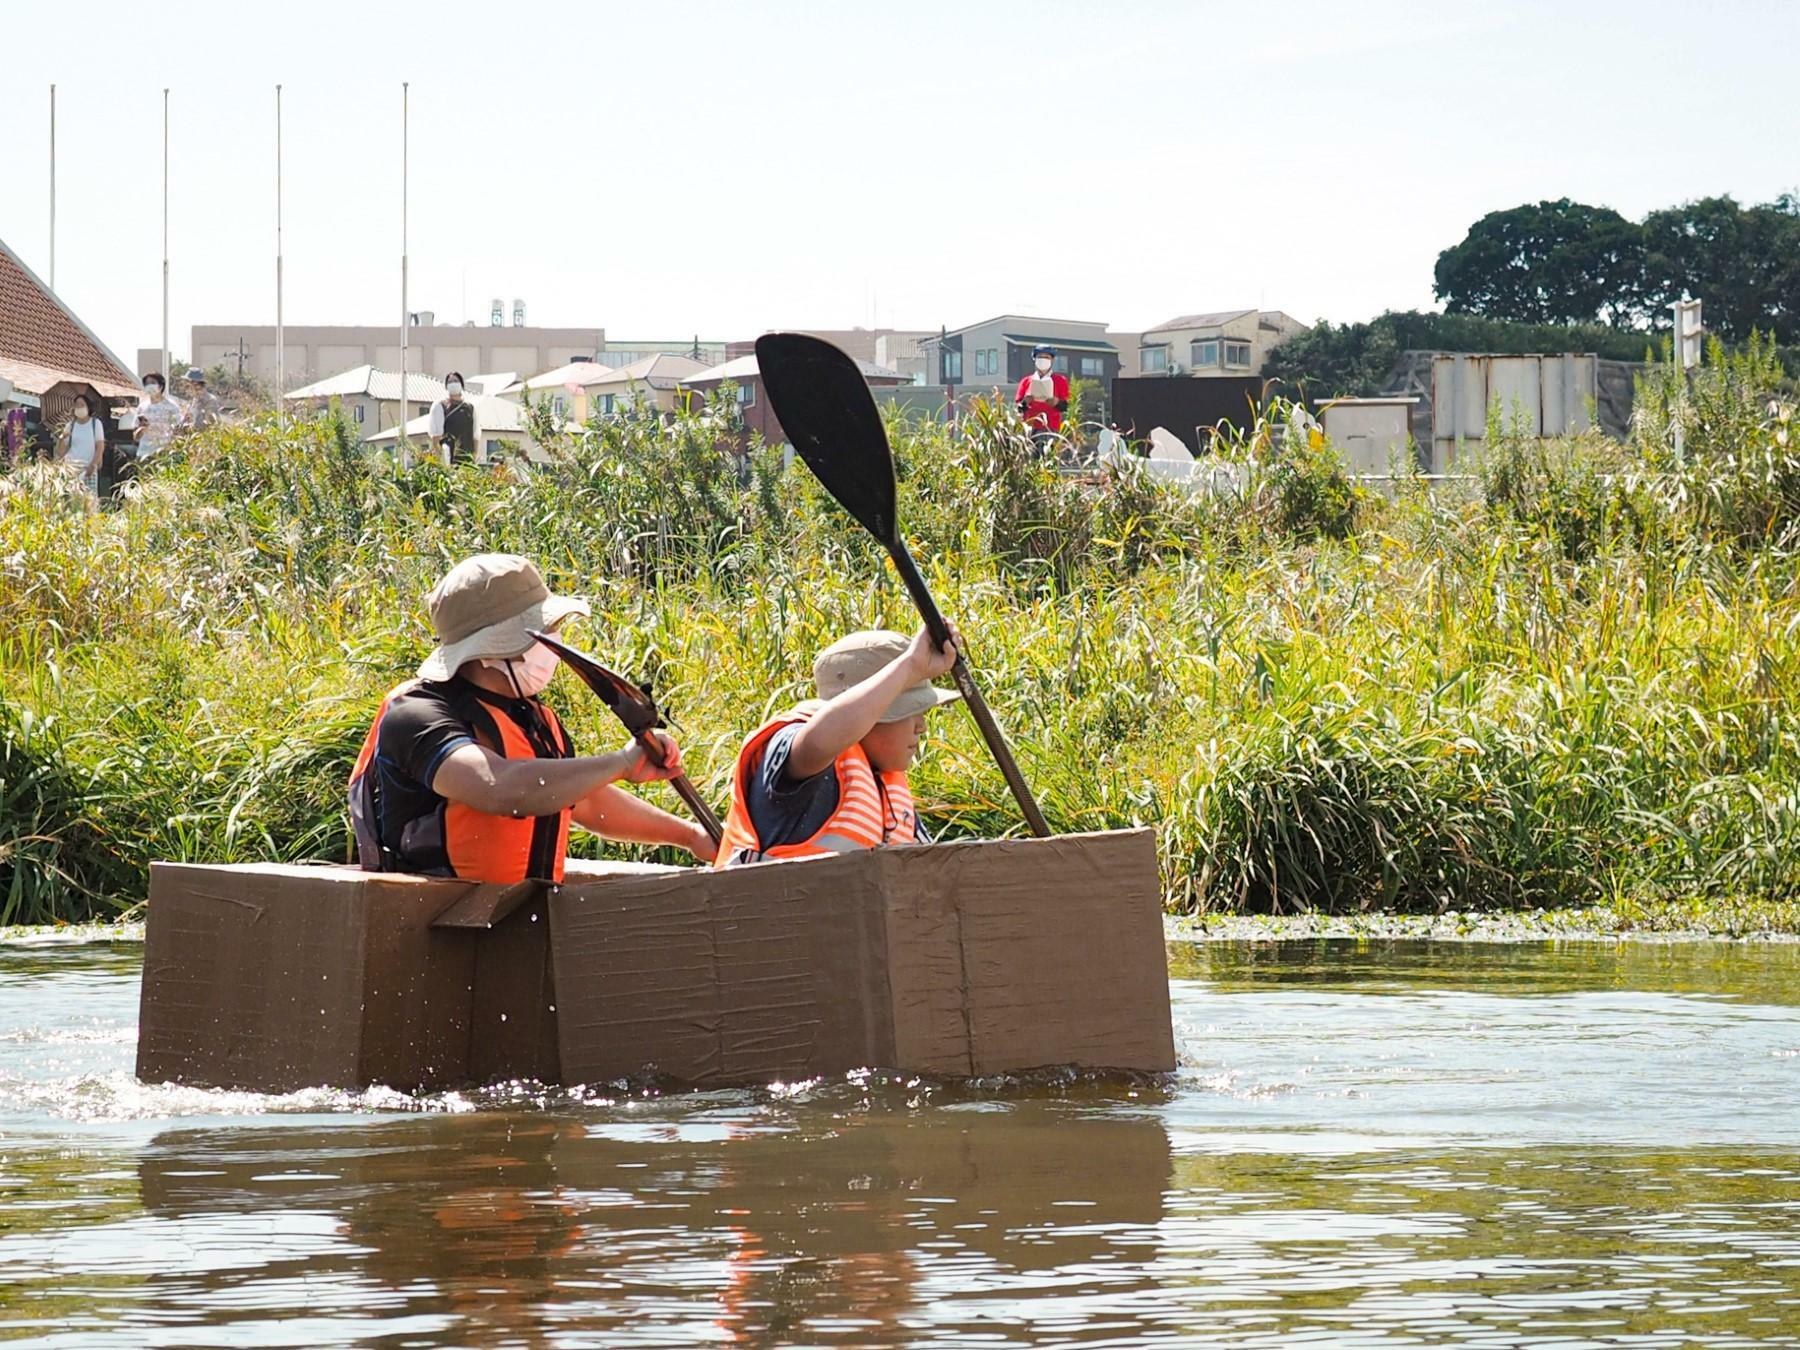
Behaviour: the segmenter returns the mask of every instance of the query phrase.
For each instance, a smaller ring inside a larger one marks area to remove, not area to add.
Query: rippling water
[[[766,1090],[648,1098],[515,1087],[423,1098],[319,1091],[278,1097],[138,1085],[132,1078],[139,951],[130,947],[0,949],[0,1343],[47,1346],[1345,1345],[1350,1346],[1800,1346],[1800,946],[1599,944],[1488,946],[1327,943],[1171,949],[1182,1071],[1165,1081],[1135,1085],[1049,1080],[946,1086],[867,1076]]]

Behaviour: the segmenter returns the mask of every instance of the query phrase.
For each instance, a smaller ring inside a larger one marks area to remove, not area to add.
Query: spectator
[[[185,374],[191,423],[194,430],[205,430],[217,423],[220,411],[220,400],[207,389],[204,372],[198,367],[190,367]]]
[[[87,499],[96,500],[98,496],[98,477],[105,452],[105,432],[100,418],[95,415],[87,395],[79,394],[74,398],[72,418],[60,429],[57,440],[56,458],[82,486]]]
[[[166,395],[164,377],[158,372],[150,372],[144,376],[143,384],[146,396],[137,407],[137,426],[133,434],[137,448],[137,459],[141,461],[166,449],[184,423],[186,411],[181,404]]]
[[[429,434],[434,447],[446,462],[474,460],[480,433],[473,405],[464,399],[464,380],[461,373],[452,371],[446,381],[446,396],[434,404],[431,411]]]

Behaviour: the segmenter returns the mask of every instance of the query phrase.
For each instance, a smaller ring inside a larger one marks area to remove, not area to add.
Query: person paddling
[[[907,776],[924,731],[927,711],[962,695],[930,683],[953,667],[960,635],[951,629],[952,642],[936,648],[923,628],[910,641],[897,631],[873,630],[852,633],[823,650],[813,665],[819,700],[808,700],[764,724],[745,741],[734,768],[730,805],[715,865],[722,867],[826,855],[885,845],[930,842],[918,821]]]
[[[367,734],[349,782],[350,811],[361,865],[371,871],[398,871],[500,883],[562,880],[571,821],[610,840],[684,848],[702,861],[712,861],[715,847],[705,831],[614,786],[669,778],[681,770],[680,748],[665,732],[656,732],[666,763],[653,765],[636,739],[612,754],[579,757],[553,710],[541,698],[559,663],[557,655],[531,638],[530,629],[554,633],[570,618],[591,614],[587,601],[552,594],[531,561],[514,555],[482,554],[458,563],[428,595],[428,609],[440,645],[420,665],[417,677],[389,692]]]

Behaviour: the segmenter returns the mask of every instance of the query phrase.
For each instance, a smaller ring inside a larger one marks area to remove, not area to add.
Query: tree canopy
[[[1603,324],[1617,328],[1649,329],[1667,325],[1667,305],[1685,296],[1703,299],[1706,328],[1729,342],[1743,342],[1754,329],[1784,342],[1800,341],[1800,198],[1788,194],[1771,203],[1745,207],[1726,195],[1653,211],[1637,224],[1614,211],[1561,198],[1490,213],[1473,224],[1464,239],[1438,255],[1434,290],[1448,312],[1532,324]]]

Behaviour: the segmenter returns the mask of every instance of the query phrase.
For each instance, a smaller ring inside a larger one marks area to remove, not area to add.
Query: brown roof
[[[11,249],[0,240],[0,358],[57,371],[95,384],[136,386],[134,374],[31,272]]]
[[[102,397],[119,399],[137,397],[141,391],[137,385],[116,380],[85,377],[69,371],[0,357],[0,378],[10,383],[15,390],[40,397],[59,384],[90,384]]]

